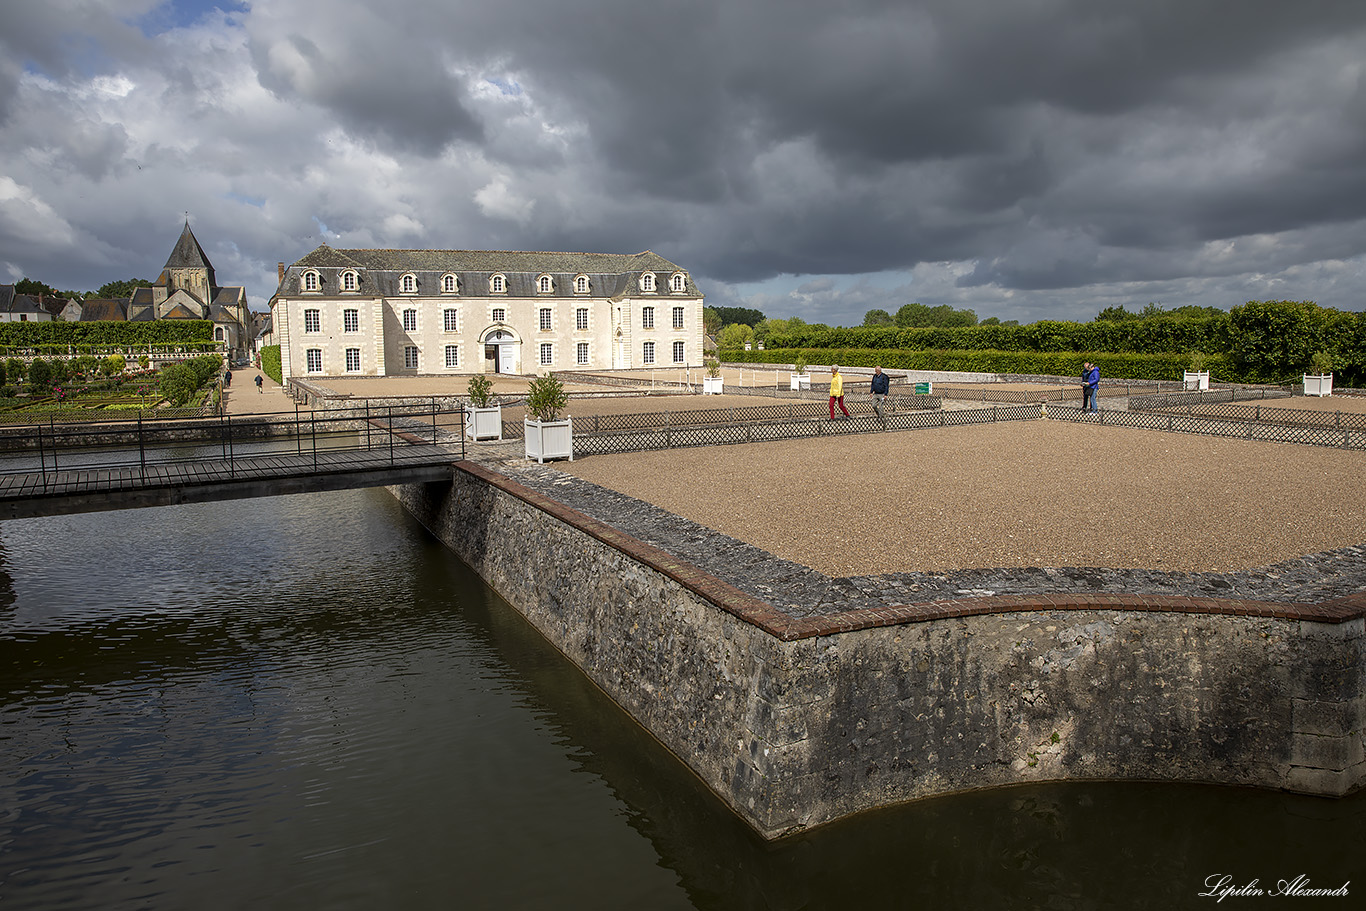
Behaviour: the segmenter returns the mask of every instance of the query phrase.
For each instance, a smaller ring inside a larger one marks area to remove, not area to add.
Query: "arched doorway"
[[[505,326],[486,329],[482,339],[484,351],[485,373],[508,374],[520,373],[520,351],[521,341],[512,330]]]

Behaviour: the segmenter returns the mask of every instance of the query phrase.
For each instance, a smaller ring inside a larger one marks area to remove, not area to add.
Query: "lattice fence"
[[[1037,406],[998,407],[949,411],[904,411],[888,415],[885,427],[868,406],[859,408],[850,419],[829,420],[827,411],[824,415],[774,421],[706,426],[682,425],[589,433],[580,432],[580,423],[576,419],[574,447],[576,457],[590,455],[783,440],[797,438],[925,429],[936,427],[1039,419],[1042,410]]]
[[[1202,414],[1167,412],[1141,412],[1110,410],[1088,413],[1077,407],[1051,404],[1047,409],[1047,418],[1179,433],[1207,435],[1251,440],[1366,450],[1366,424],[1360,415],[1343,415],[1355,419],[1347,426],[1296,424],[1283,421],[1271,422],[1213,416]],[[1297,411],[1293,413],[1332,417],[1323,413]],[[1263,412],[1285,412],[1289,409],[1268,409]]]
[[[1130,409],[1137,411],[1165,410],[1171,408],[1184,408],[1195,405],[1238,402],[1243,401],[1263,401],[1267,399],[1281,399],[1290,397],[1292,393],[1288,388],[1264,387],[1228,387],[1204,391],[1180,391],[1130,397]]]

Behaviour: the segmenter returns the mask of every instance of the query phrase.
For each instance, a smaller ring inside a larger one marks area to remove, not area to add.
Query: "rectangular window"
[[[354,309],[347,309],[343,311],[344,323],[344,331],[349,332],[357,332],[359,328],[358,310]]]
[[[645,342],[643,345],[643,364],[655,364],[655,342]]]
[[[307,372],[312,373],[319,373],[323,370],[322,361],[322,350],[314,348],[306,350],[306,362]]]
[[[304,314],[305,332],[310,333],[315,333],[320,332],[320,311],[317,309],[305,309]]]
[[[649,329],[654,329],[654,307],[642,307],[642,328]]]
[[[672,324],[673,328],[678,329],[684,328],[684,307],[674,307],[672,310]]]
[[[543,308],[539,310],[539,329],[542,331],[549,331],[552,326],[552,310],[549,308]]]
[[[540,365],[549,365],[553,363],[553,345],[550,343],[542,343],[540,346]]]
[[[495,323],[502,323],[506,322],[506,312],[505,308],[492,308],[492,321]]]
[[[459,351],[457,345],[447,345],[444,350],[445,364],[446,368],[451,369],[459,367]]]
[[[685,347],[684,342],[680,341],[673,342],[673,362],[676,364],[680,364],[684,362],[684,357]]]
[[[443,309],[443,328],[445,332],[458,332],[458,311],[453,308]]]
[[[347,348],[345,351],[345,368],[347,372],[359,372],[361,368],[361,353],[359,348]]]
[[[415,346],[404,346],[404,360],[405,368],[410,369],[416,369],[418,366],[418,348]]]
[[[576,330],[583,331],[589,329],[589,310],[586,308],[576,309]]]
[[[404,331],[412,332],[417,330],[417,310],[412,308],[403,310],[402,317]]]
[[[585,366],[589,364],[589,343],[585,342],[579,342],[576,347],[576,361],[578,365]]]

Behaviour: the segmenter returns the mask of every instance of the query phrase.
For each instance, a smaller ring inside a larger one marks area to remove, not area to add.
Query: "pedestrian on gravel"
[[[833,365],[830,389],[829,407],[831,420],[835,420],[835,406],[838,402],[839,407],[845,418],[851,417],[844,404],[843,397],[843,380],[840,374],[838,365]]]
[[[873,407],[884,427],[886,423],[885,402],[889,392],[889,377],[883,373],[880,365],[875,367],[871,382],[871,392],[873,400]]]
[[[1098,411],[1097,401],[1098,385],[1100,374],[1099,369],[1089,361],[1084,363],[1084,367],[1082,375],[1083,391],[1083,411],[1093,413]]]
[[[261,375],[257,374],[254,380],[258,393],[262,392],[263,383],[263,379]]]

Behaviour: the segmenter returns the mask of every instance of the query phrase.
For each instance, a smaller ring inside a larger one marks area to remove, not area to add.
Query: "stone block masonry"
[[[953,791],[1045,780],[1086,779],[1176,780],[1249,785],[1338,797],[1366,783],[1366,597],[1357,594],[1318,604],[1174,596],[1107,594],[1021,595],[952,599],[793,616],[690,563],[476,463],[459,463],[451,481],[390,488],[400,501],[607,693],[764,837],[777,837],[868,809]]]

